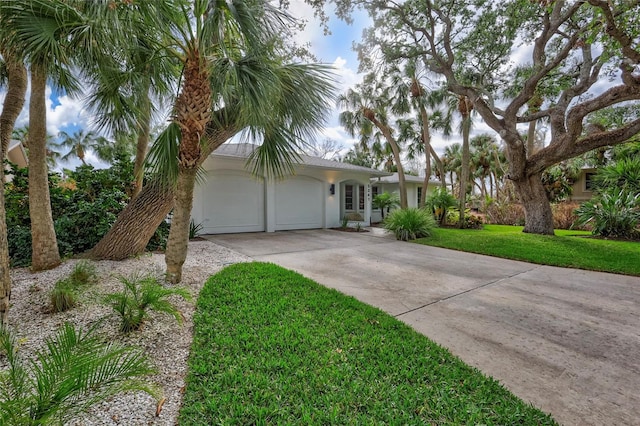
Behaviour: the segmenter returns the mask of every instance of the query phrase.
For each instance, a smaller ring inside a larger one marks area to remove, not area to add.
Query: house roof
[[[372,183],[380,182],[383,183],[399,183],[398,173],[397,172],[390,175],[385,176],[372,179]],[[409,175],[405,174],[405,181],[408,182],[418,183],[422,184],[424,182],[424,178],[419,176]],[[438,181],[430,180],[430,184],[438,185],[441,183]]]
[[[20,167],[26,167],[28,163],[27,155],[21,142],[16,140],[10,140],[8,149],[6,154],[8,159],[12,162],[17,164]]]
[[[351,171],[362,173],[366,173],[371,176],[379,176],[377,177],[389,176],[390,174],[386,172],[346,163],[315,157],[304,155],[300,155],[300,164],[306,166],[317,168]],[[215,150],[212,155],[218,157],[233,157],[237,158],[248,159],[251,154],[258,146],[253,144],[243,143],[225,143]]]

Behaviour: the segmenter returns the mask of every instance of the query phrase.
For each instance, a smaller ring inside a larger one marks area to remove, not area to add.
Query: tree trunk
[[[400,152],[398,144],[392,136],[389,128],[384,125],[376,120],[375,119],[374,123],[381,131],[385,137],[390,146],[392,150],[397,169],[399,182],[400,201],[400,205],[401,209],[405,209],[408,207],[406,186],[405,180],[405,176],[400,156]]]
[[[443,190],[447,190],[446,183],[446,177],[443,162],[430,144],[430,148],[431,156],[435,162],[441,178],[441,186]]]
[[[142,100],[140,122],[138,131],[138,135],[136,147],[136,153],[134,165],[134,173],[135,183],[132,194],[132,198],[135,198],[142,190],[144,174],[144,163],[148,148],[150,136],[151,104],[150,100],[147,95]],[[149,87],[147,86],[145,93],[146,95],[149,91]]]
[[[166,276],[168,281],[175,284],[181,282],[182,267],[186,259],[187,253],[190,220],[193,201],[193,195],[197,168],[183,168],[181,167],[179,171],[174,200],[175,200],[175,206],[172,217],[170,231],[165,254],[166,272]]]
[[[139,195],[130,201],[123,211],[119,214],[114,224],[105,236],[100,240],[96,246],[87,253],[88,257],[97,260],[107,259],[112,260],[120,260],[143,253],[149,241],[157,228],[174,206],[174,193],[172,189],[165,189],[153,181],[143,187]],[[203,147],[203,155],[200,161],[199,166],[216,149],[239,131],[233,126],[228,126],[222,129],[208,129],[207,142]]]
[[[125,208],[118,216],[115,223],[104,237],[100,240],[96,246],[87,253],[88,258],[104,260],[122,260],[142,253],[158,227],[166,217],[173,207],[174,203],[174,194],[173,190],[157,183],[151,182],[144,187],[137,197],[131,200]]]
[[[541,172],[533,175],[525,176],[521,179],[513,180],[514,185],[522,203],[525,211],[525,226],[523,232],[528,233],[550,235],[554,235],[553,218],[551,207],[546,194],[541,178]]]
[[[31,91],[29,111],[29,207],[31,223],[32,245],[32,270],[37,271],[53,268],[60,263],[60,259],[52,215],[48,182],[48,174],[46,152],[46,106],[45,102],[46,78],[46,71],[37,65],[32,65],[31,72]]]
[[[464,221],[466,202],[467,183],[469,179],[469,173],[470,153],[469,146],[470,120],[469,113],[465,116],[463,116],[462,130],[463,134],[462,152],[459,195],[459,213],[458,228],[464,228]]]
[[[429,130],[429,118],[426,110],[424,105],[420,104],[420,110],[422,122],[422,127],[423,133],[422,137],[424,146],[424,150],[426,162],[425,169],[425,177],[422,186],[421,196],[419,202],[419,207],[424,207],[431,173],[431,138]]]
[[[536,125],[537,121],[531,121],[528,126],[527,141],[527,157],[531,157],[535,152],[535,141]]]
[[[24,105],[27,86],[27,73],[24,64],[20,61],[15,61],[11,55],[4,51],[2,53],[7,69],[7,90],[0,116],[0,159],[4,160],[8,152],[8,147],[15,123]],[[4,199],[4,185],[5,179],[4,166],[0,166],[0,327],[8,324],[8,315],[10,304],[11,290],[10,261],[8,247],[5,204]]]

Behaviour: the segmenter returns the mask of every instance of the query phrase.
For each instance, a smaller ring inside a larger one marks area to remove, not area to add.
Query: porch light
[[[335,195],[335,184],[331,183],[333,184],[330,184],[329,191],[330,195]]]

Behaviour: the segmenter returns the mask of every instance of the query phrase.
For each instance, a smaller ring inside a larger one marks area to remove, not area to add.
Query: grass
[[[293,424],[385,425],[395,424],[555,424],[552,418],[514,396],[497,382],[465,364],[444,349],[388,314],[273,264],[249,263],[230,266],[209,279],[200,295],[194,319],[194,337],[184,398],[179,419],[180,425]]]
[[[483,230],[464,230],[449,228],[435,228],[430,237],[416,240],[417,243],[427,245],[476,253],[539,264],[640,276],[640,242],[584,238],[592,234],[584,231],[555,230],[556,236],[547,236],[522,233],[522,227],[501,225],[485,225]]]

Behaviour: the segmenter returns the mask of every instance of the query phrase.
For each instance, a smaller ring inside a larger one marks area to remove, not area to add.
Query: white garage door
[[[323,185],[321,181],[311,178],[303,176],[294,176],[282,181],[276,182],[275,201],[276,219],[275,230],[307,229],[322,228],[323,224],[324,197]]]
[[[265,231],[265,217],[264,184],[247,173],[239,171],[217,171],[209,173],[203,192],[204,197],[203,204],[203,233],[217,234],[222,233],[253,232]]]

